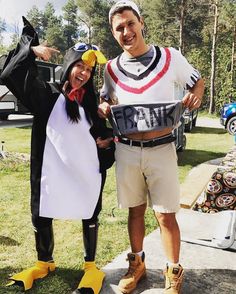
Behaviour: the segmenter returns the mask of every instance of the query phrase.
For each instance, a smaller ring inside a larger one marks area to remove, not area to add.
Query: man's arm
[[[184,97],[182,101],[183,101],[183,105],[191,111],[191,110],[199,108],[201,104],[205,86],[204,85],[204,81],[201,77],[196,83],[189,91]]]

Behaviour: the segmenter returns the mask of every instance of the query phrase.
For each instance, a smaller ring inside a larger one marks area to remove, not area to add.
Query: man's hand
[[[197,81],[193,88],[191,88],[187,94],[184,97],[182,101],[184,106],[190,110],[191,112],[191,110],[199,108],[201,104],[204,91],[204,81],[205,80],[201,79]]]
[[[44,44],[36,46],[32,46],[31,48],[36,56],[39,58],[40,58],[45,61],[48,61],[51,57],[52,55],[56,53],[60,53],[60,51],[54,48],[50,47],[48,47]]]
[[[200,107],[201,103],[202,100],[197,96],[194,94],[190,92],[188,92],[184,97],[182,101],[184,106],[190,110],[190,111],[194,109],[196,109]]]
[[[110,107],[109,103],[105,102],[101,102],[103,103],[99,104],[98,109],[98,114],[100,118],[107,118],[110,113],[111,110]]]

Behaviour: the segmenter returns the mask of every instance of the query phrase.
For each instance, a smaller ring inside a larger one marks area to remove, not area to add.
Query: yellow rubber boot
[[[84,270],[85,272],[79,284],[77,293],[83,293],[82,292],[86,293],[85,290],[88,289],[92,290],[94,294],[99,294],[100,290],[101,290],[103,281],[105,276],[105,273],[98,269],[96,266],[95,262],[85,262],[84,265]],[[81,288],[81,292],[80,291]]]
[[[35,266],[29,268],[15,275],[14,275],[10,278],[11,282],[7,284],[7,286],[14,285],[12,284],[17,284],[17,282],[19,282],[23,283],[25,291],[32,288],[34,280],[41,278],[43,278],[48,275],[49,272],[55,271],[55,263],[53,262],[49,262],[37,261],[35,265]]]

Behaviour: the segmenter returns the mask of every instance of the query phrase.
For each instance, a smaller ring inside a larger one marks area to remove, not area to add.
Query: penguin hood
[[[75,46],[70,48],[66,53],[64,57],[60,80],[60,84],[64,84],[66,80],[68,80],[69,73],[71,69],[76,62],[80,60],[82,60],[82,55],[89,49],[90,45],[86,44],[86,50],[76,50],[76,48]],[[94,67],[92,73],[90,80],[93,75],[95,70],[95,68]]]
[[[89,44],[83,43],[77,43],[72,47],[68,50],[64,58],[64,59],[60,81],[61,85],[62,83],[63,85],[68,78],[69,73],[72,67],[77,61],[81,60],[93,68],[91,78],[90,76],[90,80],[94,75],[95,69],[97,63],[102,64],[106,64],[107,60],[103,54],[99,49],[97,46]]]

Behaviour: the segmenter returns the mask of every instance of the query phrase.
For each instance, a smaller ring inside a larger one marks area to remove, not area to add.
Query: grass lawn
[[[0,294],[13,293],[22,293],[19,288],[15,286],[6,289],[5,285],[9,276],[33,265],[36,260],[36,254],[34,248],[34,240],[33,231],[31,225],[29,201],[30,197],[29,180],[29,161],[14,156],[0,161],[0,266]],[[83,247],[80,221],[64,221],[54,220],[55,246],[54,258],[58,267],[56,272],[42,281],[37,281],[32,289],[26,292],[30,294],[48,294],[53,293],[62,294],[71,293],[72,289],[76,288],[78,282],[82,274],[81,267],[83,263]],[[117,255],[128,248],[129,244],[127,233],[127,211],[116,209],[116,192],[114,171],[114,167],[109,170],[103,197],[103,209],[100,215],[100,223],[99,240],[97,252],[97,263],[100,268],[109,262]],[[185,177],[191,169],[193,167],[203,162],[224,156],[232,146],[234,142],[233,137],[227,134],[223,129],[203,128],[197,127],[191,133],[187,134],[187,149],[183,152],[178,154],[179,171],[180,181],[183,182]],[[11,153],[17,152],[22,153],[29,153],[30,147],[30,128],[0,128],[0,141],[5,141],[4,146],[4,150]],[[156,228],[156,223],[154,219],[152,211],[148,210],[146,216],[146,233],[148,234]]]

